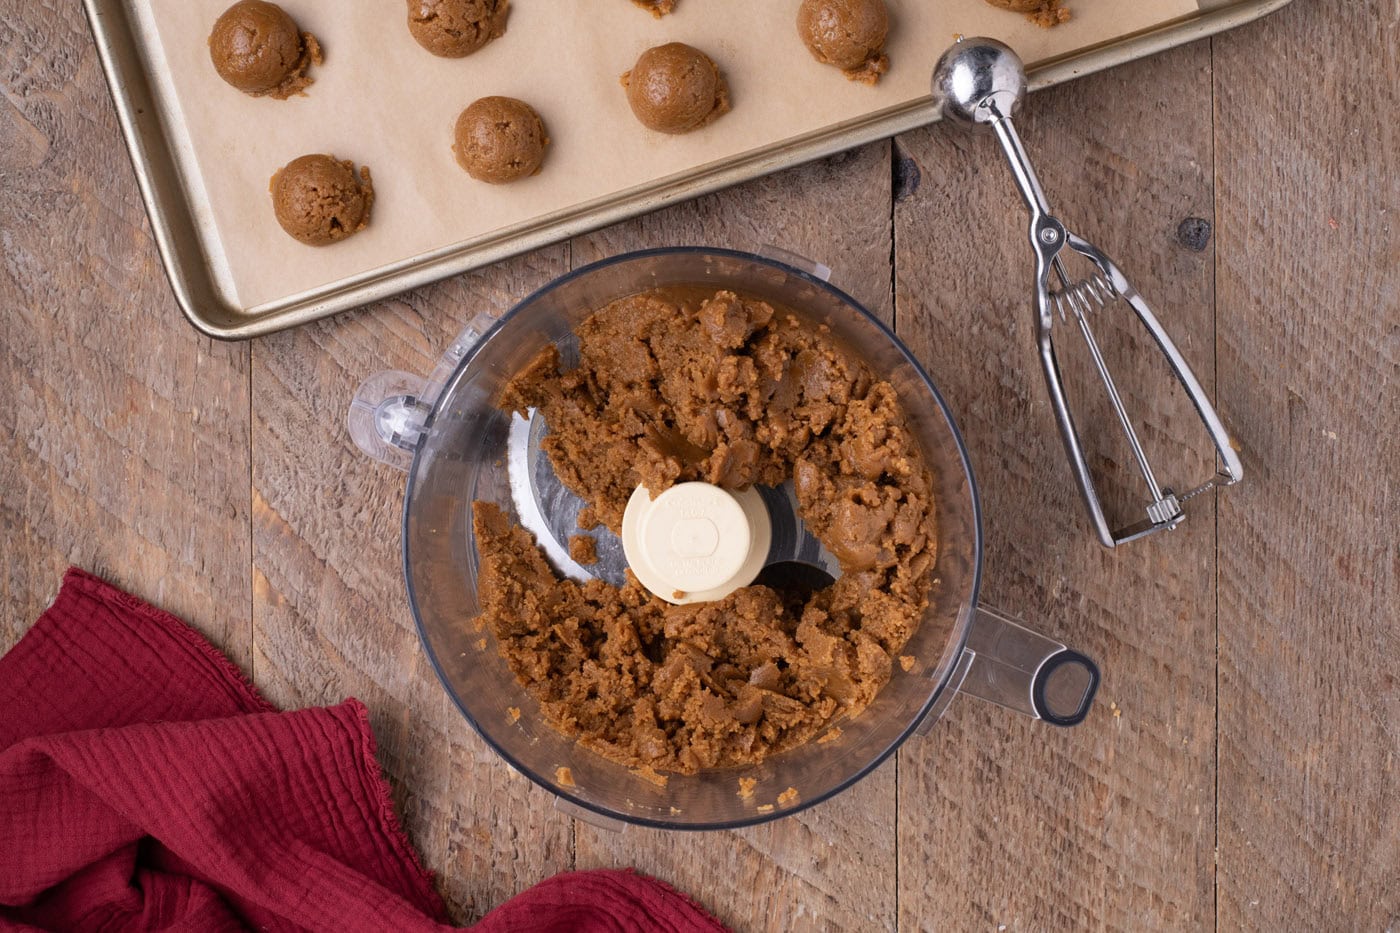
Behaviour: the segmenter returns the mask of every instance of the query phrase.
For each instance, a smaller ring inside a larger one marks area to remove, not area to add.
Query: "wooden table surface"
[[[1397,360],[1400,356],[1400,7],[1395,0],[1300,0],[1260,23],[1036,95],[1021,126],[1059,212],[1117,258],[1161,312],[1239,442],[1247,483],[1201,502],[1181,530],[1110,553],[1092,539],[1055,434],[1034,352],[1021,207],[990,140],[930,127],[573,240],[294,332],[238,344],[211,343],[183,321],[165,282],[86,23],[76,1],[0,1],[0,451],[0,535],[4,556],[0,650],[14,643],[53,596],[63,568],[77,563],[191,621],[285,708],[363,698],[405,822],[460,921],[468,921],[538,880],[571,867],[633,866],[690,891],[736,929],[1139,929],[1393,930],[1400,928],[1400,553],[1397,549]],[[603,831],[554,811],[549,795],[510,773],[451,707],[418,647],[399,569],[399,520],[404,477],[359,455],[342,427],[357,382],[383,368],[422,372],[478,307],[501,307],[566,270],[627,249],[689,242],[753,248],[769,242],[829,262],[838,282],[891,322],[935,377],[961,420],[985,500],[986,598],[1099,659],[1105,676],[1095,712],[1081,727],[1062,731],[963,697],[936,727],[843,796],[800,815],[746,831],[705,834]],[[1174,470],[1210,472],[1182,395],[1124,361],[1124,383]],[[1209,243],[1191,250],[1178,230],[1187,217],[1214,225]]]

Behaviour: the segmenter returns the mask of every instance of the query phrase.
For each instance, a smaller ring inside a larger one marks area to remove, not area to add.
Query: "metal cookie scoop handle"
[[[1139,293],[1107,255],[1071,231],[1053,215],[1011,118],[1027,91],[1026,75],[1021,61],[1009,47],[991,38],[960,39],[940,60],[932,77],[932,92],[945,117],[965,125],[991,128],[1001,145],[1023,199],[1030,210],[1030,240],[1036,256],[1035,300],[1040,358],[1061,435],[1076,480],[1102,544],[1112,547],[1179,524],[1186,518],[1182,503],[1211,488],[1235,484],[1243,477],[1242,465],[1218,416],[1192,370]],[[1215,447],[1222,464],[1215,476],[1181,494],[1160,484],[1148,460],[1096,340],[1089,319],[1093,310],[1117,304],[1125,301],[1151,335],[1190,398]],[[1072,320],[1086,341],[1095,366],[1151,495],[1145,519],[1115,531],[1110,527],[1094,485],[1067,400],[1053,342],[1056,320],[1064,326]],[[1060,254],[1067,249],[1088,259],[1097,269],[1089,278],[1076,281],[1067,274]]]

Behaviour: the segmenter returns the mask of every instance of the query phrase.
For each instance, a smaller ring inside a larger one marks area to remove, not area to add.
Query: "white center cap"
[[[686,558],[700,558],[712,556],[721,542],[718,530],[712,521],[706,518],[685,518],[676,522],[672,529],[671,546],[678,556]]]
[[[630,499],[624,515],[622,540],[628,563],[637,579],[654,594],[675,604],[717,599],[753,581],[766,556],[771,536],[767,513],[756,490],[733,493],[704,482],[688,482],[671,487],[653,500],[646,489],[639,486]]]

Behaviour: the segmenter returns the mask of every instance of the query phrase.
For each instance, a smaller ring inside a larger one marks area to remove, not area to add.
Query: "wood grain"
[[[737,832],[681,835],[631,827],[617,833],[577,824],[578,867],[635,867],[688,891],[733,927],[740,930],[849,929],[895,929],[895,776],[893,763],[889,763],[834,800],[784,820]],[[832,266],[832,279],[889,322],[891,304],[890,207],[890,144],[881,143],[722,192],[575,240],[572,254],[576,264],[628,250],[654,246],[702,244],[754,250],[773,244]]]
[[[1052,202],[1067,221],[1116,257],[1149,298],[1212,393],[1246,458],[1246,484],[1203,501],[1180,532],[1109,553],[1093,541],[1058,445],[1034,353],[1022,211],[992,141],[936,127],[726,191],[300,330],[244,345],[211,344],[181,319],[161,270],[79,5],[0,1],[0,595],[0,651],[14,643],[52,596],[64,565],[77,562],[189,619],[283,706],[366,700],[403,820],[461,922],[472,919],[541,878],[570,867],[631,866],[677,884],[738,929],[1388,929],[1400,927],[1400,733],[1397,361],[1400,356],[1400,59],[1400,12],[1393,0],[1299,1],[1261,24],[1036,95],[1020,124]],[[607,833],[554,812],[550,798],[504,766],[451,707],[417,644],[398,564],[403,476],[362,457],[344,435],[344,412],[359,381],[385,367],[422,373],[476,308],[504,306],[567,269],[632,248],[688,243],[785,247],[831,264],[836,281],[898,327],[958,412],[985,500],[985,597],[1099,659],[1105,675],[1097,710],[1082,727],[1064,732],[961,698],[932,732],[843,796],[792,818],[734,834]],[[1210,466],[1181,393],[1161,390],[1141,339],[1111,315],[1095,320],[1161,472],[1187,480]],[[1121,446],[1094,453],[1118,510],[1139,502]],[[1107,431],[1107,410],[1078,379],[1086,435]],[[1177,242],[1185,217],[1218,224],[1201,252]]]
[[[1400,627],[1400,550],[1397,546],[1400,319],[1400,140],[1393,117],[1400,104],[1400,11],[1391,0],[1330,4],[1301,0],[1258,27],[1216,40],[1219,370],[1226,417],[1236,428],[1251,483],[1223,500],[1220,517],[1219,922],[1222,929],[1400,929]]]
[[[409,294],[370,309],[258,341],[254,346],[253,505],[254,622],[259,682],[273,701],[287,707],[332,703],[352,694],[368,704],[382,762],[409,835],[441,879],[440,886],[459,920],[468,921],[523,889],[571,865],[571,820],[551,810],[551,798],[506,767],[451,706],[420,646],[402,580],[399,531],[406,475],[370,460],[351,444],[343,423],[355,390],[363,379],[385,368],[425,374],[462,325],[480,309],[500,309],[566,270],[567,247],[558,247]]]
[[[162,273],[86,23],[77,4],[0,5],[0,330],[0,547],[5,563],[0,575],[0,651],[11,646],[52,598],[67,564],[78,564],[182,616],[246,668],[251,657],[248,456],[248,349],[202,339],[181,317]]]
[[[1195,928],[1213,920],[1214,668],[1214,515],[1208,499],[1180,530],[1111,553],[1096,543],[1057,437],[1036,353],[1030,288],[1034,269],[1023,210],[994,140],[934,126],[897,140],[924,180],[914,194],[895,205],[898,333],[915,350],[958,414],[981,487],[986,545],[983,597],[1097,659],[1104,675],[1096,709],[1081,727],[1062,731],[962,697],[927,737],[900,753],[899,890],[901,929]],[[1183,216],[1211,217],[1210,47],[1200,43],[1033,96],[1018,121],[1053,207],[1070,226],[1115,257],[1159,310],[1209,390],[1213,370],[1211,257],[1176,247],[1171,240]],[[1148,348],[1122,313],[1107,312],[1094,321],[1148,447],[1165,472],[1198,482],[1210,474],[1209,443],[1195,426],[1189,403],[1147,359]],[[1081,407],[1081,431],[1088,440],[1113,430],[1101,405]],[[1089,364],[1067,359],[1081,342],[1070,324],[1057,339],[1068,378]],[[1094,457],[1116,488],[1128,489],[1121,455]],[[1145,492],[1113,497],[1144,506]]]

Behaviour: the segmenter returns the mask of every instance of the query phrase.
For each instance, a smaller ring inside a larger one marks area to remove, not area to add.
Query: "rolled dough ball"
[[[710,123],[730,109],[729,90],[714,61],[702,52],[686,44],[673,42],[646,50],[638,59],[633,68],[620,77],[633,113],[642,124],[650,129],[669,134],[685,133]]]
[[[840,68],[849,79],[874,85],[888,69],[889,61],[883,50],[889,27],[888,13],[883,0],[802,0],[797,17],[797,29],[802,40],[816,60]]]
[[[374,195],[369,168],[365,166],[356,171],[354,163],[348,160],[338,160],[334,155],[310,154],[294,159],[272,177],[269,187],[277,220],[284,230],[299,241],[312,245],[324,245],[341,240],[363,229],[369,222]]]
[[[295,21],[280,7],[264,0],[241,0],[227,9],[216,21],[208,40],[210,57],[219,76],[233,87],[252,96],[270,96],[281,99],[300,93],[314,81],[306,73],[309,67],[323,61],[319,44],[313,35],[301,32]]]
[[[460,58],[471,54],[505,33],[509,0],[407,0],[409,30],[417,42],[428,51],[440,57]]]
[[[463,111],[456,122],[454,152],[459,163],[473,178],[493,184],[500,184],[537,174],[540,170],[549,141],[539,114],[528,104],[510,97],[492,96],[477,100]]]

